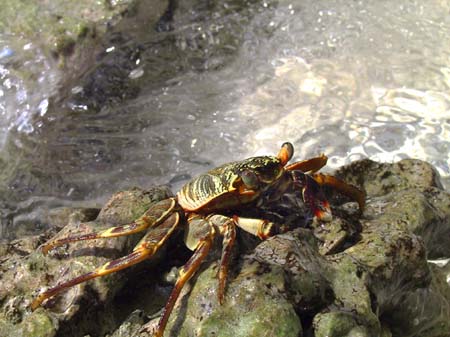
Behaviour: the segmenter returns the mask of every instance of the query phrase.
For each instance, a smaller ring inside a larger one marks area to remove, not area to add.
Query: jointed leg
[[[218,299],[220,304],[223,304],[227,277],[229,268],[229,264],[233,247],[235,242],[236,236],[236,225],[234,219],[232,218],[221,215],[213,215],[207,218],[211,223],[213,225],[219,228],[220,233],[223,237],[222,246],[222,251],[220,264],[218,274],[219,283],[217,292],[218,294]]]
[[[329,186],[335,189],[341,193],[349,197],[357,202],[361,211],[363,211],[365,204],[365,200],[366,196],[365,193],[352,185],[346,183],[332,176],[319,173],[312,174],[312,176],[317,183],[321,185]]]
[[[82,235],[70,236],[47,243],[42,247],[42,251],[45,255],[52,249],[67,243],[79,241],[105,238],[109,238],[134,234],[145,230],[150,227],[156,226],[163,221],[173,212],[176,207],[176,200],[172,198],[170,199],[162,200],[154,205],[143,215],[132,223],[124,225],[113,227],[99,232],[95,232]]]
[[[138,263],[145,259],[150,258],[167,239],[178,225],[180,216],[179,213],[173,213],[159,226],[157,231],[149,233],[145,236],[146,240],[140,242],[136,248],[131,254],[109,262],[100,267],[95,270],[58,285],[40,294],[31,304],[31,309],[34,310],[42,304],[42,302],[68,288],[94,278],[100,277],[123,269]]]
[[[218,299],[220,304],[223,304],[224,299],[225,289],[232,249],[235,242],[236,234],[236,225],[248,232],[262,239],[272,236],[277,233],[275,224],[266,220],[239,217],[235,216],[231,217],[215,214],[207,218],[211,224],[219,229],[221,235],[223,235],[222,254],[218,274],[219,281],[218,290]]]
[[[179,277],[169,297],[158,325],[157,331],[155,332],[154,337],[162,337],[170,315],[183,287],[186,283],[195,273],[199,268],[201,264],[206,257],[212,245],[215,234],[214,228],[210,226],[204,218],[204,226],[201,228],[194,228],[193,230],[198,239],[198,243],[193,254],[186,264],[181,268]],[[147,331],[146,327],[141,331]],[[200,235],[201,232],[204,235]]]
[[[234,216],[233,219],[236,225],[244,230],[249,233],[263,240],[264,240],[278,233],[278,227],[273,223],[263,219],[247,218],[236,216]]]
[[[310,175],[306,174],[298,170],[296,170],[291,172],[294,184],[301,188],[304,202],[314,216],[323,221],[331,221],[332,218],[331,209],[328,201],[325,197],[318,182],[315,181]]]
[[[321,156],[312,158],[307,160],[297,162],[290,164],[285,167],[286,170],[291,171],[295,170],[299,170],[305,173],[308,172],[315,172],[319,170],[326,165],[328,157],[323,154]]]
[[[320,186],[326,185],[332,187],[341,193],[349,197],[358,202],[359,207],[361,211],[364,209],[365,203],[365,193],[361,191],[357,188],[338,179],[332,176],[319,173],[314,173],[326,164],[327,157],[323,155],[322,156],[289,165],[285,168],[291,172],[292,178],[294,182],[301,186],[304,200],[315,216],[322,220],[327,221],[331,220],[331,212],[329,204],[322,192]],[[305,172],[311,172],[310,174],[306,174]]]
[[[235,216],[231,218],[221,215],[212,215],[206,218],[196,214],[190,214],[188,221],[188,228],[186,232],[185,242],[189,248],[194,250],[194,254],[182,268],[178,279],[174,287],[167,303],[164,309],[156,331],[153,337],[162,337],[165,328],[176,301],[184,285],[196,272],[207,255],[212,245],[215,234],[214,228],[217,227],[223,236],[223,245],[222,256],[219,269],[219,282],[218,293],[219,303],[223,304],[225,287],[228,271],[229,261],[231,257],[231,250],[234,244],[236,235],[236,225],[253,234],[263,239],[275,234],[275,224],[266,220],[243,218]],[[148,328],[144,327],[141,332],[148,332]]]
[[[305,203],[309,208],[314,216],[324,221],[328,221],[331,220],[331,211],[330,206],[319,186],[307,173],[308,172],[313,173],[319,170],[326,165],[328,158],[323,153],[322,155],[307,160],[296,162],[286,166],[285,169],[291,172],[294,183],[301,187],[303,199]]]
[[[218,277],[219,277],[218,294],[218,299],[220,304],[223,304],[224,300],[225,289],[229,267],[230,257],[231,259],[232,248],[234,245],[236,237],[236,233],[235,224],[232,222],[228,222],[223,228],[223,233],[222,252],[219,270]]]
[[[140,249],[128,255],[118,259],[109,262],[105,264],[101,267],[95,270],[58,285],[38,295],[38,297],[32,302],[31,307],[33,311],[39,307],[42,303],[42,302],[66,289],[91,279],[103,276],[125,268],[140,262],[149,257],[150,253],[150,250]]]

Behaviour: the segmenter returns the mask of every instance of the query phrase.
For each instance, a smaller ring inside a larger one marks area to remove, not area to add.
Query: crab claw
[[[320,186],[313,178],[306,174],[300,171],[296,170],[292,172],[294,183],[302,187],[302,194],[304,202],[310,210],[313,215],[317,218],[322,221],[328,222],[332,220],[332,214],[330,205],[328,201],[325,197]]]
[[[323,200],[315,199],[314,197],[308,202],[309,197],[305,197],[305,192],[304,190],[303,198],[308,206],[311,210],[315,217],[325,222],[330,222],[332,219],[332,214],[330,206],[327,200]]]

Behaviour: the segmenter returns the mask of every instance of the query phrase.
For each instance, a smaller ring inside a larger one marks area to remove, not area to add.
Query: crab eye
[[[240,175],[241,178],[246,187],[250,189],[257,189],[259,186],[259,179],[255,172],[250,170],[244,170]]]
[[[294,151],[293,146],[291,143],[287,142],[285,142],[282,146],[277,156],[280,160],[283,166],[287,164],[288,161],[292,158]]]

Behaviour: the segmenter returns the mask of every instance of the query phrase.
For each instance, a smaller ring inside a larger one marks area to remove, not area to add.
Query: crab
[[[41,248],[44,254],[56,247],[75,241],[109,238],[134,234],[147,230],[147,232],[129,255],[111,261],[92,271],[68,281],[59,284],[39,294],[31,304],[31,309],[35,311],[45,301],[66,289],[91,279],[109,274],[136,264],[152,257],[176,230],[180,228],[184,229],[184,242],[193,253],[185,265],[181,267],[178,278],[165,306],[154,335],[156,337],[162,336],[175,303],[184,285],[197,271],[210,250],[217,235],[222,235],[222,253],[218,273],[218,303],[223,304],[225,297],[225,288],[232,248],[236,238],[237,227],[264,240],[280,232],[279,227],[269,220],[238,216],[240,210],[258,207],[264,203],[277,200],[290,189],[301,189],[304,202],[314,217],[322,221],[329,221],[332,217],[329,204],[321,190],[321,186],[330,186],[356,201],[361,212],[365,203],[365,194],[357,188],[329,175],[316,172],[326,165],[327,158],[324,154],[310,159],[287,164],[292,159],[294,150],[292,144],[287,142],[283,144],[277,156],[259,156],[225,164],[195,178],[184,185],[175,197],[163,200],[153,205],[140,217],[131,223],[88,234],[67,237],[48,242]]]

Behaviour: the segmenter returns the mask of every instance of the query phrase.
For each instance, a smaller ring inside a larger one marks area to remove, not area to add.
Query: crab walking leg
[[[188,227],[189,235],[193,235],[197,243],[193,254],[186,264],[180,269],[179,276],[166,304],[161,318],[158,324],[157,330],[154,335],[154,337],[162,337],[170,315],[182,289],[185,284],[195,273],[198,269],[210,250],[215,236],[215,231],[213,227],[209,225],[208,221],[200,216],[196,215],[189,218]],[[146,326],[141,330],[148,332]]]
[[[176,228],[180,219],[179,213],[173,213],[157,228],[146,235],[146,240],[140,242],[132,253],[123,257],[111,261],[92,271],[68,281],[60,284],[38,295],[38,297],[31,303],[31,309],[34,310],[41,305],[43,301],[61,292],[66,289],[91,279],[107,275],[114,272],[121,270],[136,264],[150,257],[161,247]]]
[[[337,178],[332,176],[319,173],[312,174],[312,176],[319,185],[324,185],[332,187],[337,190],[341,193],[349,197],[357,202],[359,206],[360,212],[364,211],[366,194],[362,191],[352,185],[348,184]]]
[[[274,223],[267,220],[262,219],[248,218],[240,217],[236,215],[232,217],[236,225],[251,234],[263,240],[264,240],[278,233],[278,228]]]
[[[140,262],[149,257],[152,251],[144,249],[140,249],[128,255],[118,259],[109,262],[105,264],[101,267],[95,270],[58,285],[38,295],[38,297],[32,302],[31,307],[33,311],[40,306],[42,302],[66,289],[89,280],[94,278],[103,276],[125,268]]]
[[[147,228],[157,226],[171,214],[177,206],[176,202],[174,198],[170,198],[161,201],[155,204],[151,207],[139,218],[132,223],[124,225],[113,227],[99,232],[95,232],[82,235],[65,237],[48,243],[43,246],[42,249],[43,254],[47,254],[51,250],[61,245],[73,242],[87,240],[118,237],[119,236],[124,236],[134,234],[146,230]]]
[[[219,228],[220,233],[223,237],[222,246],[222,251],[220,265],[218,273],[219,284],[218,285],[218,298],[219,304],[223,304],[224,300],[225,289],[232,249],[234,245],[236,237],[236,225],[234,219],[232,218],[221,215],[213,215],[207,218],[211,223],[213,225]]]
[[[224,300],[225,289],[229,267],[229,264],[231,256],[232,248],[234,245],[236,237],[236,230],[234,222],[232,223],[228,223],[224,226],[223,237],[223,241],[222,254],[221,258],[219,271],[218,298],[219,304],[223,304]]]
[[[326,165],[328,157],[323,154],[322,153],[319,157],[315,157],[307,160],[296,162],[293,163],[286,166],[285,169],[289,171],[298,170],[299,170],[303,172],[315,172],[319,170]]]

